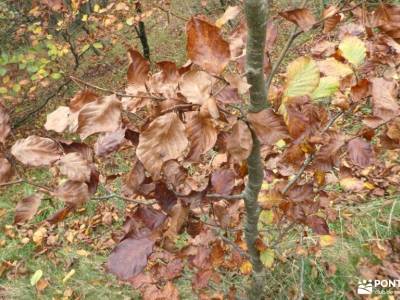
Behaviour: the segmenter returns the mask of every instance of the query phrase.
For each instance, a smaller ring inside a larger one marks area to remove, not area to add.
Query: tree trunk
[[[250,85],[250,101],[249,112],[258,112],[268,107],[267,102],[265,81],[263,72],[265,39],[266,35],[267,13],[268,0],[246,0],[245,5],[245,11],[248,28],[248,32],[246,56],[246,72],[247,80]],[[252,132],[253,142],[253,147],[250,155],[248,159],[248,181],[244,193],[245,206],[246,210],[245,233],[245,237],[253,269],[252,280],[252,284],[248,292],[249,299],[263,299],[265,280],[264,268],[260,258],[260,254],[255,243],[259,234],[257,226],[259,218],[260,210],[258,203],[258,197],[263,181],[263,165],[260,154],[260,143],[254,132]]]

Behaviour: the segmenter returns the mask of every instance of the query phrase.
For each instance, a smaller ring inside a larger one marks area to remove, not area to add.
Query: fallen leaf
[[[154,242],[149,236],[149,231],[142,231],[140,234],[135,236],[126,238],[115,247],[109,257],[106,264],[107,271],[115,275],[122,280],[128,280],[143,271],[147,264],[147,259],[153,250]]]

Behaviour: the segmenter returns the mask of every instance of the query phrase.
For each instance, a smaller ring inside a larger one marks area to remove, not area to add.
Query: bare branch
[[[118,198],[125,201],[130,202],[137,204],[145,205],[150,206],[156,203],[156,201],[150,201],[137,199],[133,199],[122,196],[115,193],[113,193],[106,195],[97,197],[93,197],[92,199],[97,200],[106,200],[114,198]]]
[[[211,199],[215,199],[234,200],[241,200],[245,197],[244,196],[243,194],[231,195],[213,194],[207,194],[206,197]]]
[[[130,97],[143,98],[147,98],[157,100],[166,100],[166,98],[152,95],[137,95],[124,93],[117,91],[101,87],[98,86],[88,82],[82,80],[73,76],[70,76],[71,80],[73,80],[76,84],[77,82],[83,84],[85,84],[84,85],[101,91],[114,94],[121,97]]]

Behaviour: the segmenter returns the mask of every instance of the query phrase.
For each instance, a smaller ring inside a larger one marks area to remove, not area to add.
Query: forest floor
[[[118,282],[114,276],[105,273],[104,264],[113,247],[112,234],[123,225],[125,211],[130,208],[122,199],[90,200],[79,212],[44,232],[41,223],[61,207],[60,202],[50,197],[45,197],[35,218],[23,226],[14,226],[13,221],[16,202],[35,192],[38,188],[22,183],[0,189],[0,299],[28,300],[33,299],[141,299],[132,287]],[[268,284],[267,299],[292,299],[302,288],[306,299],[340,299],[357,298],[356,290],[359,281],[372,272],[379,273],[379,268],[390,268],[385,264],[390,258],[389,246],[400,236],[400,198],[394,190],[391,197],[374,197],[343,194],[333,205],[338,218],[329,224],[330,230],[335,237],[335,241],[328,241],[321,251],[311,253],[318,238],[311,234],[302,238],[303,244],[298,244],[301,228],[292,227],[276,247],[274,264],[268,272]],[[78,75],[94,84],[118,91],[124,84],[127,64],[126,57],[126,41],[131,42],[140,49],[140,45],[133,32],[125,32],[121,42],[104,48],[96,61],[84,62]],[[185,46],[184,21],[171,17],[171,22],[167,24],[165,15],[159,14],[161,19],[151,18],[146,25],[151,52],[151,61],[172,60],[182,65],[185,61]],[[16,131],[16,137],[26,135],[27,131],[42,131],[46,114],[59,105],[67,102],[79,87],[71,84],[65,94],[52,100],[33,122],[27,122]],[[120,151],[101,165],[108,174],[127,173],[130,168],[130,154]],[[51,186],[56,182],[50,170],[46,169],[24,170],[24,177],[40,185]],[[172,1],[175,13],[186,17],[201,10],[197,1]],[[198,299],[192,290],[190,275],[186,272],[175,282],[183,299]],[[228,274],[219,286],[210,285],[210,289],[216,292],[227,291],[234,284],[238,291],[244,290],[246,282],[241,282],[239,278]],[[297,41],[297,49],[288,60],[297,55],[308,43],[312,43],[316,37],[310,34]],[[41,291],[31,285],[32,275],[42,272]],[[279,232],[273,225],[266,225],[264,235],[278,236]],[[219,15],[224,11],[215,5],[209,8],[208,14]],[[118,193],[121,188],[121,178],[113,182],[114,191]],[[35,240],[46,239],[45,246],[37,247]],[[342,191],[337,183],[328,187],[337,191]],[[179,240],[184,245],[187,236],[184,232]],[[98,194],[103,191],[100,185]],[[313,254],[302,256],[305,252]],[[384,157],[379,158],[384,164]],[[298,250],[293,254],[293,248]],[[281,44],[285,38],[283,34]]]

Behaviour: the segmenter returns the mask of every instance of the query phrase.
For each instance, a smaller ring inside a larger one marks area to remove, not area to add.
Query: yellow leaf
[[[262,210],[260,214],[259,220],[263,223],[266,224],[272,224],[274,219],[274,214],[272,210]]]
[[[331,235],[321,235],[320,238],[320,243],[321,247],[324,247],[334,245],[336,241],[336,237],[335,237]]]
[[[354,36],[346,36],[341,42],[339,45],[339,50],[340,50],[343,57],[348,61],[355,66],[359,66],[363,63],[366,56],[366,48],[364,42],[359,39],[358,37]]]
[[[309,57],[299,57],[288,65],[287,70],[287,78],[286,89],[284,95],[287,97],[296,97],[300,96],[309,95],[318,87],[320,79],[320,71],[317,66],[314,60]]]
[[[270,268],[273,266],[275,254],[274,250],[270,249],[266,249],[266,250],[260,253],[260,257],[261,261],[266,268]]]
[[[44,238],[47,234],[47,229],[43,227],[41,227],[35,231],[33,235],[32,240],[38,245],[40,245],[42,242]]]
[[[246,261],[241,265],[240,270],[242,274],[246,275],[251,274],[252,270],[252,266],[250,261],[246,260],[248,261]]]
[[[315,100],[317,99],[330,97],[338,91],[340,83],[339,84],[339,79],[336,77],[329,76],[327,77],[322,77],[318,86],[313,92],[311,96],[311,98]]]
[[[101,7],[97,4],[95,4],[93,9],[95,13],[96,11],[96,13],[99,12],[100,8]]]
[[[86,257],[90,255],[91,254],[87,251],[82,249],[78,250],[76,252],[78,255]]]
[[[363,181],[362,181],[359,179],[352,177],[348,177],[340,180],[340,184],[342,188],[346,191],[360,191],[363,189],[364,185]]]
[[[373,184],[369,182],[365,182],[364,185],[364,187],[370,190],[374,189],[375,187]]]
[[[65,283],[75,274],[75,269],[73,269],[63,278],[62,282]]]
[[[31,286],[35,286],[38,281],[40,280],[43,275],[43,271],[41,270],[37,270],[32,276],[30,280],[30,282]]]

